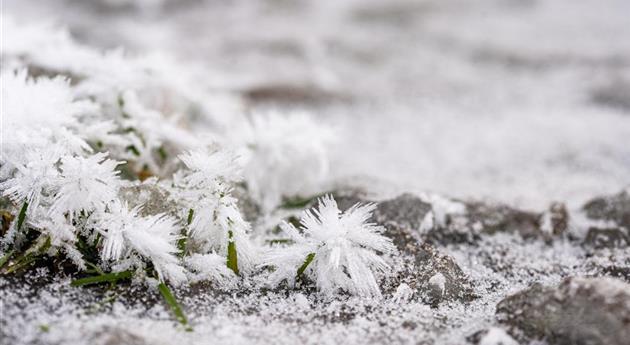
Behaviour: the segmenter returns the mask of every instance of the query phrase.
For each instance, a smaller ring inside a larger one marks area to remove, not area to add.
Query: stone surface
[[[608,248],[625,247],[630,245],[630,196],[627,191],[623,191],[618,194],[594,198],[586,203],[582,209],[587,218],[594,223],[589,227],[583,242],[585,245],[597,248]]]
[[[590,227],[584,240],[584,244],[590,246],[597,248],[622,248],[630,245],[630,237],[625,228],[604,228]]]
[[[575,278],[566,279],[556,287],[546,287],[540,284],[535,284],[529,288],[505,299],[497,305],[497,317],[504,323],[520,330],[528,337],[534,339],[544,339],[551,344],[625,345],[630,337],[630,284],[609,278]]]
[[[630,195],[627,191],[623,191],[617,194],[608,196],[598,197],[591,200],[584,205],[583,209],[588,218],[598,220],[613,221],[619,226],[621,226],[630,229]]]

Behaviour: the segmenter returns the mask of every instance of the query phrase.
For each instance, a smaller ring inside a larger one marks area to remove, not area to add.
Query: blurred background
[[[576,207],[595,195],[616,193],[630,182],[630,0],[438,0],[414,1],[330,0],[310,1],[270,0],[264,1],[160,0],[4,0],[4,11],[23,21],[46,21],[67,27],[79,42],[106,49],[122,47],[131,54],[168,54],[177,65],[198,67],[201,87],[231,95],[245,112],[268,108],[305,110],[338,129],[338,138],[331,153],[330,181],[355,180],[382,181],[400,190],[431,191],[461,198],[486,198],[528,208],[542,208],[555,199]]]

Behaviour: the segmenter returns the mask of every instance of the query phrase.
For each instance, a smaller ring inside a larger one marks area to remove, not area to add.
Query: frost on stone
[[[342,213],[331,196],[320,198],[317,209],[305,211],[300,221],[301,225],[299,230],[289,223],[284,223],[283,230],[295,244],[275,248],[267,256],[265,264],[275,267],[270,279],[273,285],[286,279],[292,286],[302,273],[314,282],[320,292],[325,295],[331,296],[340,291],[356,295],[371,297],[381,297],[377,278],[386,274],[389,267],[384,258],[378,253],[391,253],[395,250],[391,240],[381,235],[385,228],[367,222],[376,206],[372,204],[364,205],[356,205]]]
[[[401,283],[397,288],[392,298],[395,302],[400,303],[405,303],[412,299],[414,293],[410,286],[405,283]]]

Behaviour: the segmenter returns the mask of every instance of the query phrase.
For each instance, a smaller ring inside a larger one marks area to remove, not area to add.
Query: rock
[[[583,207],[584,212],[589,219],[598,220],[613,221],[619,226],[625,227],[626,229],[630,229],[630,196],[627,191],[621,191],[623,192],[610,196],[598,197],[587,202]]]
[[[583,244],[597,248],[623,248],[630,245],[630,237],[627,230],[624,228],[604,228],[590,227],[584,240]]]
[[[597,248],[622,248],[630,245],[630,196],[627,191],[623,191],[615,195],[599,197],[592,199],[583,206],[583,210],[587,218],[594,221],[604,222],[604,225],[599,224],[589,227],[588,231],[584,239],[583,244]]]
[[[169,199],[169,192],[160,187],[153,178],[141,183],[121,188],[119,192],[122,199],[129,203],[129,207],[142,206],[140,213],[143,216],[155,215],[162,213],[175,216],[179,211],[175,202]]]
[[[536,237],[540,232],[540,215],[532,212],[528,212],[512,208],[506,205],[500,204],[489,204],[474,202],[467,205],[467,212],[468,224],[473,228],[480,228],[482,233],[491,234],[499,232],[517,232],[525,238],[531,238]]]
[[[434,227],[423,232],[422,237],[431,243],[443,245],[457,243],[475,244],[485,235],[492,235],[498,233],[510,233],[517,234],[526,239],[534,239],[539,238],[549,242],[556,238],[561,236],[567,231],[569,216],[565,206],[561,203],[553,203],[547,212],[541,213],[526,211],[514,208],[504,204],[495,204],[479,202],[464,203],[464,210],[459,212],[447,213],[442,222],[437,221]]]
[[[552,203],[546,212],[540,213],[520,210],[501,203],[467,202],[436,196],[429,198],[421,198],[412,194],[405,193],[395,198],[379,202],[371,220],[388,228],[403,228],[408,231],[391,233],[392,239],[397,246],[410,242],[425,241],[433,245],[445,245],[459,243],[475,244],[485,235],[490,235],[501,232],[518,234],[524,238],[529,239],[540,238],[548,242],[565,234],[568,228],[569,215],[563,203]],[[340,209],[345,210],[358,202],[363,203],[372,202],[359,193],[334,194]]]
[[[525,290],[504,299],[497,306],[496,313],[499,321],[520,330],[530,339],[543,339],[551,344],[586,344],[595,345],[599,344],[618,345],[627,344],[630,337],[630,284],[611,278],[574,278],[566,278],[558,287],[545,287],[538,283]]]
[[[469,279],[452,257],[441,253],[428,243],[422,243],[415,237],[410,234],[408,229],[388,227],[385,236],[390,237],[400,252],[400,258],[402,270],[397,274],[397,281],[406,284],[414,290],[417,297],[434,307],[444,301],[457,301],[468,302],[476,298],[473,292]]]
[[[403,194],[395,198],[378,203],[377,208],[374,213],[375,221],[380,224],[386,225],[388,224],[406,228],[412,230],[418,230],[426,216],[432,209],[432,205],[411,194]]]
[[[452,257],[441,253],[437,250],[428,244],[424,243],[419,245],[414,256],[414,269],[410,286],[414,287],[418,292],[421,299],[433,306],[437,306],[441,301],[456,301],[469,302],[476,298],[473,292],[472,285],[469,279]]]
[[[387,200],[379,203],[370,221],[383,225],[385,229],[384,235],[392,240],[399,252],[402,261],[400,265],[401,271],[397,272],[397,277],[391,286],[385,290],[397,295],[404,294],[399,289],[411,288],[414,296],[435,307],[442,301],[471,301],[476,297],[473,293],[469,279],[452,257],[442,254],[433,246],[423,241],[418,230],[427,214],[432,210],[430,204],[417,197],[410,194],[404,194],[393,199]],[[368,202],[358,193],[335,196],[341,210],[346,209],[359,202],[363,203]],[[405,296],[412,294],[405,292]]]

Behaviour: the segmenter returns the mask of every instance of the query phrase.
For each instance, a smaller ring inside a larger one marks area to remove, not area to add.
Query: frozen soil
[[[383,281],[384,298],[379,300],[342,296],[325,300],[306,284],[300,288],[271,290],[255,288],[262,277],[255,276],[244,280],[236,291],[218,291],[210,285],[196,285],[175,291],[195,330],[188,332],[175,322],[155,289],[141,284],[121,283],[114,287],[70,287],[71,276],[42,267],[31,269],[23,275],[1,276],[0,282],[2,341],[8,344],[170,344],[225,343],[234,344],[257,343],[305,343],[452,344],[477,343],[499,326],[521,342],[547,340],[554,344],[570,339],[580,339],[579,334],[604,334],[609,337],[589,338],[592,344],[620,344],[627,329],[630,310],[630,252],[626,244],[595,245],[584,241],[586,230],[601,227],[626,229],[610,212],[620,200],[619,195],[596,199],[607,219],[592,219],[582,210],[571,211],[568,229],[549,238],[539,237],[525,238],[513,229],[506,228],[490,233],[480,232],[480,237],[472,243],[465,242],[429,245],[420,240],[422,233],[449,224],[449,219],[475,217],[496,219],[494,210],[482,215],[468,212],[461,202],[435,196],[415,196],[408,194],[382,202],[373,219],[387,226],[386,235],[393,239],[399,250],[393,266],[394,277]],[[580,299],[560,297],[552,291],[570,277],[588,277],[592,279],[572,278],[577,282],[586,281],[597,287],[589,290],[615,306],[608,309],[605,304],[594,302],[588,296]],[[527,307],[549,298],[571,301],[567,314],[556,315],[557,322],[546,325],[547,316],[535,308],[528,314],[522,314]],[[587,314],[578,314],[575,310],[593,309],[588,303],[597,303],[600,323],[585,323]],[[341,205],[367,198],[340,195]],[[546,328],[536,328],[542,321]],[[616,209],[627,214],[628,209]]]

